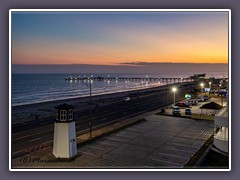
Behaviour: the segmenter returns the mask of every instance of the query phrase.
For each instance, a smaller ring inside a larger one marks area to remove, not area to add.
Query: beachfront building
[[[224,153],[228,153],[228,148],[229,150],[228,143],[228,134],[229,121],[228,112],[228,108],[226,105],[219,113],[215,115],[215,119],[214,123],[215,125],[214,142],[214,149],[215,147],[218,151],[219,150]]]
[[[75,121],[73,115],[73,111],[74,107],[70,105],[66,104],[62,104],[56,107],[57,111],[57,116],[54,125],[54,134],[53,151],[53,155],[57,158],[72,158],[76,156],[77,154],[76,136],[76,132]]]

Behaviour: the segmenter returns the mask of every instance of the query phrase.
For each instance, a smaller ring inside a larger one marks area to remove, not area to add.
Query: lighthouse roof
[[[55,107],[56,109],[63,110],[74,109],[74,107],[75,106],[71,105],[64,103],[65,104],[61,104]]]

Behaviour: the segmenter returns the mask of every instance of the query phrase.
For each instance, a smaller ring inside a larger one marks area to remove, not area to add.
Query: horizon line
[[[228,63],[221,63],[223,62],[215,63],[205,63],[205,62],[203,63],[199,62],[201,63],[189,62],[124,62],[126,63],[112,64],[11,64],[14,65],[89,65],[104,66],[125,66],[143,64],[230,64]]]

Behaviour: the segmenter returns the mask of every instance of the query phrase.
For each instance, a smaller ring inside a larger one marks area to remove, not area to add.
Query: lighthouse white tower
[[[54,125],[54,134],[53,151],[53,155],[57,158],[72,158],[77,155],[76,135],[76,132],[75,121],[73,117],[73,113],[74,107],[70,105],[66,104],[62,104],[54,108],[58,109],[57,110],[57,116]]]

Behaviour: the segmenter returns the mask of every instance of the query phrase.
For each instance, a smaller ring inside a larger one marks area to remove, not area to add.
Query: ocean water
[[[27,74],[12,74],[12,90],[11,94],[12,98],[12,106],[42,102],[63,99],[88,96],[89,94],[89,82],[73,81],[65,81],[65,78],[70,76],[75,77],[90,77],[90,74]],[[93,95],[110,93],[115,92],[130,91],[128,90],[147,88],[164,85],[165,83],[141,81],[139,82],[113,81],[92,81],[92,93]],[[91,76],[96,77],[100,76],[103,77],[150,77],[182,77],[182,78],[191,76],[188,74],[182,74],[178,75],[174,74],[164,75],[156,75],[134,74],[94,74]],[[226,74],[220,73],[214,75],[220,77],[218,76],[226,77]]]

